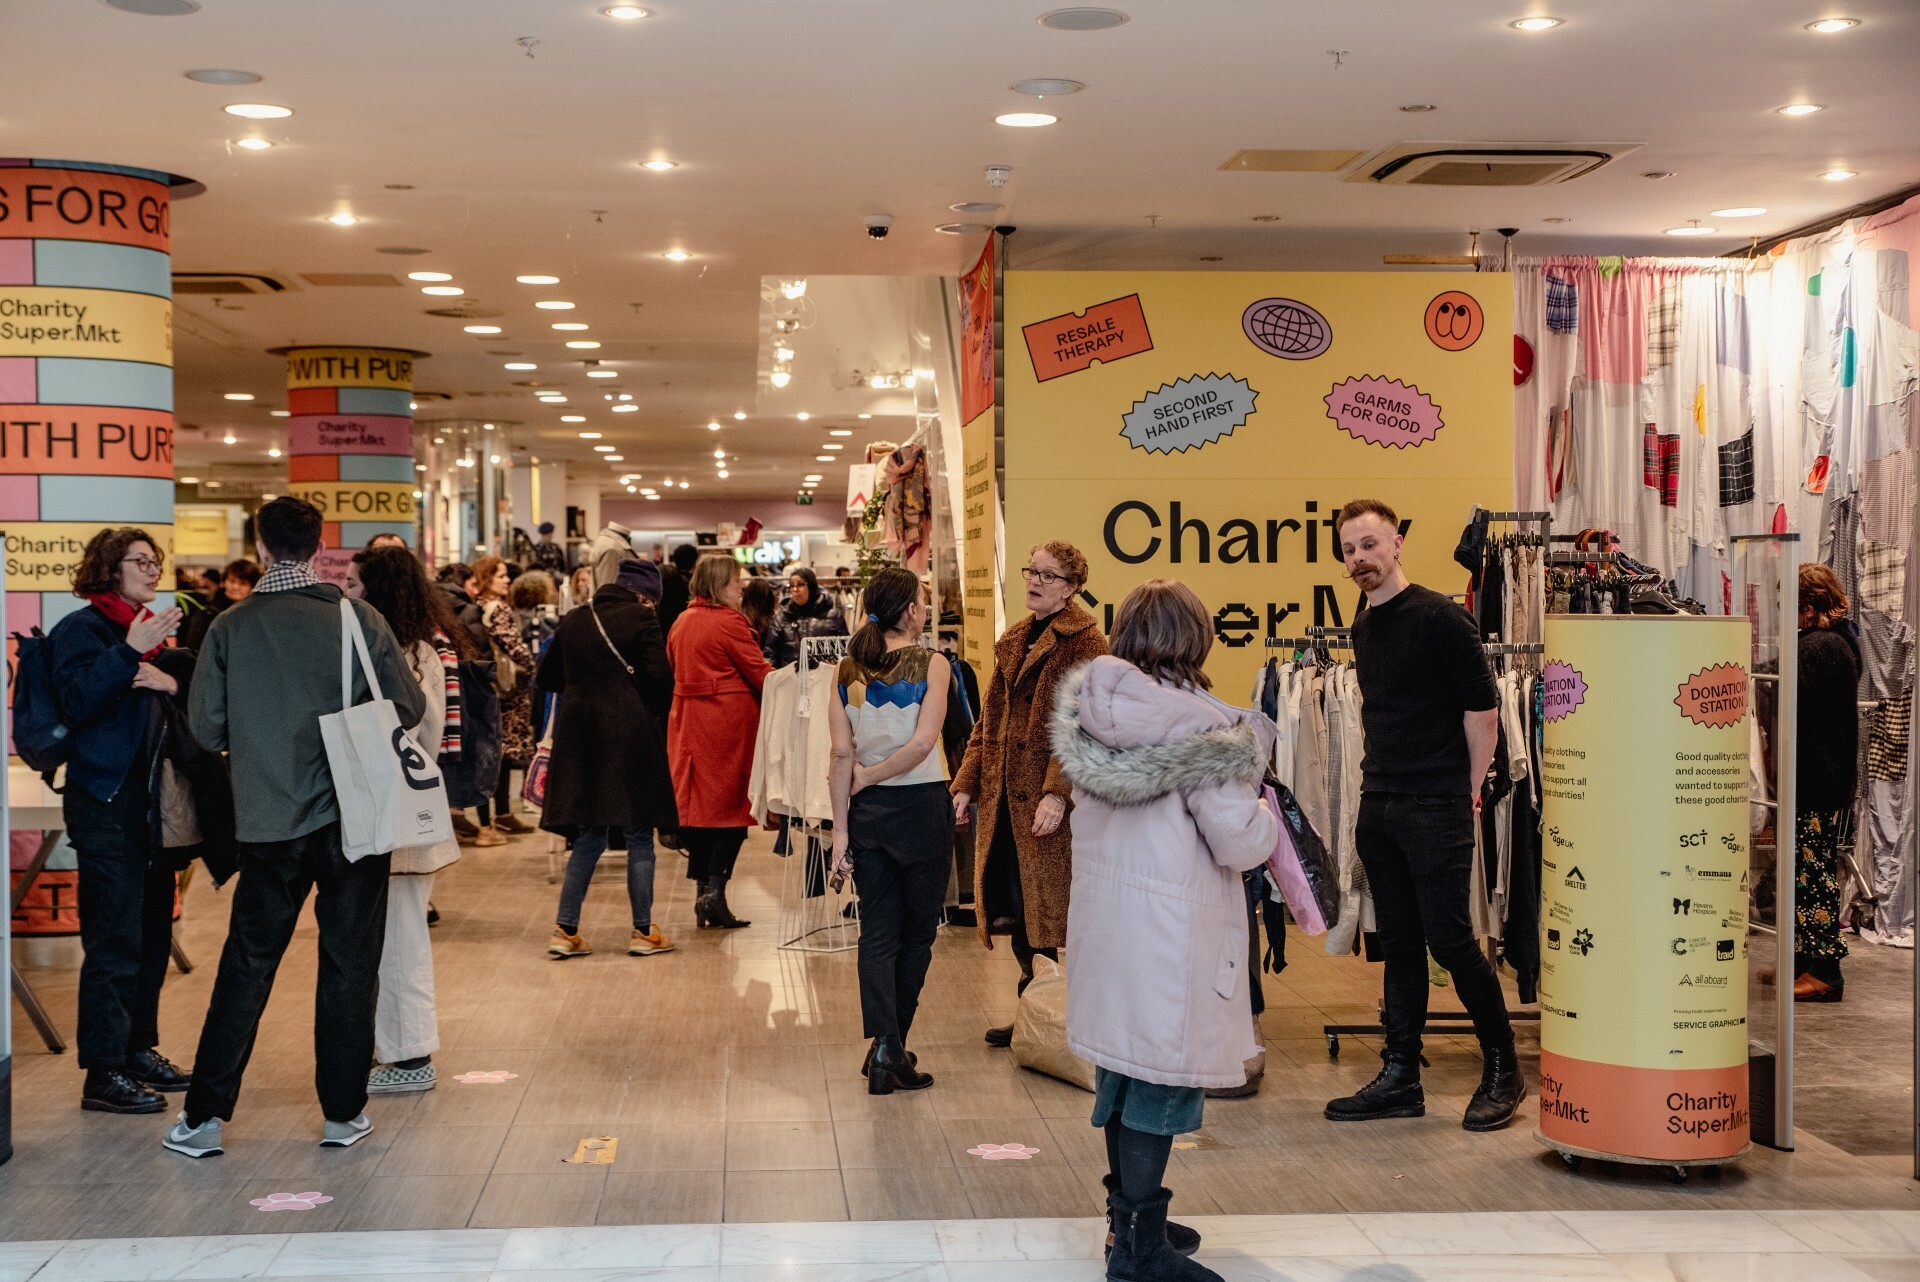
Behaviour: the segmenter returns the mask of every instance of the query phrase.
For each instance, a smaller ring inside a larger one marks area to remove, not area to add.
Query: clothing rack
[[[1490,656],[1545,654],[1545,643],[1493,643],[1483,643],[1482,648]]]
[[[847,655],[851,637],[844,636],[829,637],[808,637],[803,639],[799,655],[796,661],[803,677],[797,705],[797,714],[803,718],[811,714],[811,683],[805,680],[805,675],[820,665],[822,660],[830,660],[836,663]]]
[[[828,836],[825,831],[810,832],[804,823],[796,821],[789,825],[788,837],[798,848],[783,861],[778,949],[811,953],[838,953],[858,948],[860,924],[857,896],[829,889],[824,895],[807,896],[811,842]],[[847,654],[850,637],[804,637],[796,663],[801,681],[795,713],[802,718],[816,715],[811,703],[812,683],[807,676],[825,661],[836,662]],[[827,715],[827,709],[820,709],[817,715]]]

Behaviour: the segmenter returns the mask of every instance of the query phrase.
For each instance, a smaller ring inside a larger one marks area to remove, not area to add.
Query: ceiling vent
[[[385,273],[320,272],[306,273],[302,272],[300,277],[309,284],[318,287],[399,287],[401,283],[396,277]]]
[[[1581,177],[1644,145],[1635,143],[1582,143],[1560,144],[1524,143],[1427,143],[1400,143],[1372,157],[1348,175],[1344,181],[1434,187],[1520,187],[1552,185]]]
[[[288,291],[290,285],[284,280],[268,275],[248,273],[194,272],[177,272],[172,274],[172,289],[175,296],[190,295],[268,295]]]

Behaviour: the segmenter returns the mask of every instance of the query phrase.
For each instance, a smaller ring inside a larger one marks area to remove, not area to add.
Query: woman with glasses
[[[995,668],[952,791],[955,820],[962,825],[975,813],[975,904],[982,941],[991,950],[995,934],[1008,934],[1022,974],[1017,993],[1032,980],[1034,955],[1056,958],[1065,940],[1071,880],[1071,839],[1067,824],[1072,788],[1050,750],[1054,688],[1069,671],[1108,652],[1093,615],[1071,599],[1087,582],[1088,560],[1072,543],[1053,541],[1034,546],[1022,572],[1030,616],[1011,625],[995,644]],[[1010,1024],[986,1030],[985,1040],[994,1047],[1011,1045]]]
[[[90,540],[73,575],[73,593],[89,604],[63,617],[47,638],[61,718],[71,728],[63,805],[67,834],[76,851],[83,960],[78,995],[78,1062],[85,1071],[83,1110],[143,1115],[164,1109],[163,1092],[186,1090],[191,1077],[156,1050],[158,1003],[169,960],[175,889],[175,869],[162,848],[163,764],[171,737],[185,734],[185,700],[193,666],[192,652],[165,647],[183,615],[174,605],[152,612],[164,563],[155,539],[140,528],[103,529]]]

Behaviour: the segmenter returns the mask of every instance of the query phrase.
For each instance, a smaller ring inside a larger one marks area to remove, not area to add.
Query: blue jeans
[[[572,844],[563,880],[556,924],[570,934],[577,934],[582,906],[595,868],[608,845],[606,828],[588,828],[582,830]],[[655,869],[653,833],[649,826],[625,830],[628,862],[627,879],[634,929],[650,933]]]

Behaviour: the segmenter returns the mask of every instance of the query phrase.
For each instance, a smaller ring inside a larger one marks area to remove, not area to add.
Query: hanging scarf
[[[93,594],[86,599],[109,620],[124,630],[140,619],[152,616],[152,611],[145,606],[136,606],[117,593]],[[150,661],[156,657],[162,647],[157,646],[141,655],[142,661]]]
[[[461,749],[461,735],[464,719],[459,676],[460,668],[459,657],[450,640],[443,632],[436,630],[433,635],[432,642],[441,664],[446,696],[446,706],[442,740],[437,751],[442,756],[459,756]]]

